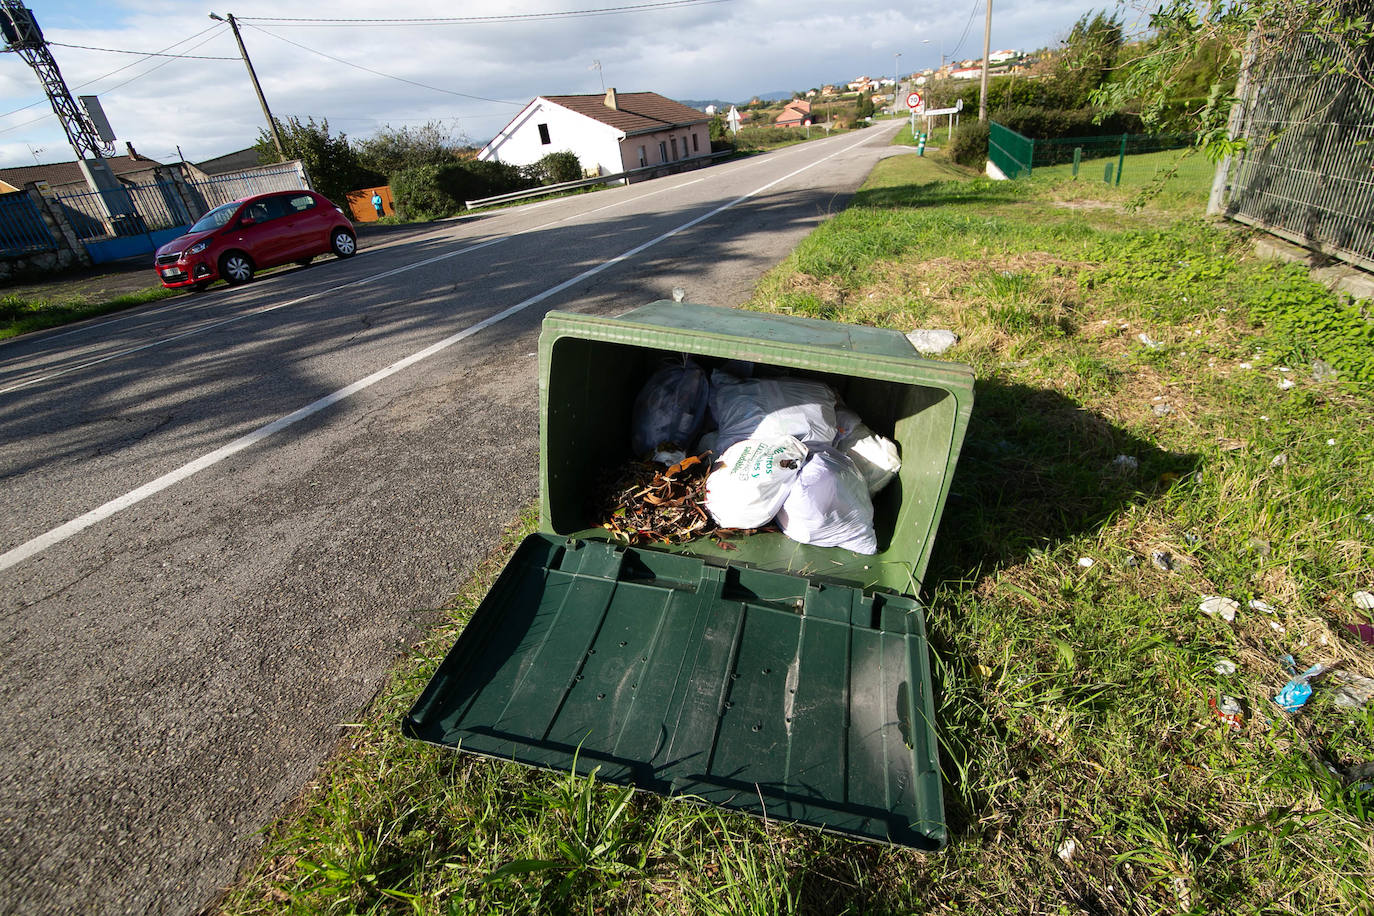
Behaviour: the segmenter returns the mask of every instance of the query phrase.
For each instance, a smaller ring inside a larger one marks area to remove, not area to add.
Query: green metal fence
[[[989,160],[1009,179],[1017,178],[1031,173],[1035,141],[1020,134],[996,122],[989,122]]]
[[[996,122],[989,122],[989,159],[1009,179],[1030,176],[1034,168],[1073,163],[1073,178],[1101,176],[1103,181],[1119,185],[1127,155],[1183,148],[1196,142],[1194,134],[1122,134],[1099,136],[1035,139],[1026,137]]]

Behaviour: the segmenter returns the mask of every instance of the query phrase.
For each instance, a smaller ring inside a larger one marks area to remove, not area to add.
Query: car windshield
[[[209,231],[224,226],[230,219],[239,206],[237,201],[229,204],[222,205],[208,212],[189,229],[190,233]]]

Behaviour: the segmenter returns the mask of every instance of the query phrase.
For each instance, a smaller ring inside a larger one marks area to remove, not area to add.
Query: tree
[[[255,146],[260,162],[266,164],[293,159],[301,160],[315,189],[339,207],[346,206],[346,192],[383,183],[386,177],[363,166],[344,134],[331,135],[326,118],[317,124],[313,117],[304,122],[294,115],[284,123],[277,119],[277,127],[282,138],[284,157],[278,155],[267,129],[261,129]]]
[[[865,92],[860,92],[858,96],[856,107],[856,118],[861,119],[872,116],[875,112],[875,106],[869,93]]]
[[[1092,94],[1092,102],[1107,109],[1135,106],[1146,125],[1160,125],[1173,117],[1201,135],[1200,146],[1215,160],[1243,146],[1228,136],[1227,121],[1233,104],[1235,80],[1243,62],[1258,72],[1293,49],[1304,36],[1314,36],[1337,51],[1312,62],[1314,76],[1342,73],[1374,89],[1374,27],[1367,0],[1166,0],[1148,4],[1148,27],[1138,55],[1125,65],[1116,79],[1107,82]],[[1205,98],[1182,112],[1177,112],[1178,86],[1186,80],[1195,79],[1199,55],[1209,55],[1218,61]]]
[[[1063,44],[1063,49],[1055,61],[1049,77],[1054,98],[1048,101],[1053,107],[1068,108],[1081,108],[1088,104],[1092,92],[1098,89],[1115,66],[1123,43],[1123,30],[1120,20],[1103,12],[1086,13],[1075,23]]]
[[[428,122],[422,126],[396,128],[386,125],[372,136],[357,143],[358,160],[363,166],[388,177],[402,170],[423,165],[446,165],[453,162],[462,146],[462,141],[453,137],[440,122]]]

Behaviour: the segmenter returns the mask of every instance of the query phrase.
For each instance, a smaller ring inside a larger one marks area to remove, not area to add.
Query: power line
[[[659,2],[623,6],[552,12],[462,17],[392,18],[316,18],[294,17],[237,17],[242,22],[275,22],[287,27],[297,27],[323,25],[365,26],[472,24],[564,19],[614,15],[625,13],[670,9],[732,2],[732,0],[663,0]]]
[[[172,54],[161,52],[149,52],[87,46],[48,41],[47,45],[68,48],[102,52],[138,55],[145,58],[152,57],[166,57],[188,59],[215,60],[233,60],[237,58],[225,56],[206,56],[183,54]]]
[[[977,13],[982,7],[982,2],[976,2],[972,8],[964,30],[954,50],[950,52],[949,56],[951,60],[957,58],[958,52],[968,35],[973,20]]]
[[[171,63],[177,58],[172,58],[160,62],[144,71],[122,82],[106,88],[104,92],[110,92],[146,76],[166,65]],[[46,120],[46,116],[42,117],[4,128],[0,128],[0,134],[8,133]],[[134,62],[95,80],[82,84],[82,86],[86,86],[101,79],[105,79],[109,76],[135,65],[141,61]],[[193,46],[188,50],[194,50],[214,39],[218,35],[211,35],[207,38]],[[192,39],[185,39],[175,44],[182,44]],[[213,26],[208,30],[219,28],[218,26]],[[206,33],[203,31],[193,38]],[[25,107],[34,107],[32,105]]]
[[[138,59],[100,76],[73,87],[73,89],[81,89],[94,84],[139,64],[143,61]],[[157,53],[162,53],[193,40],[211,31],[222,27],[218,25],[213,25],[197,33],[173,43]],[[43,104],[48,101],[45,98],[13,110],[0,114],[0,119]]]
[[[515,106],[519,107],[526,103],[484,97],[442,88],[386,73],[334,56],[314,48],[309,47],[248,22],[244,22],[251,28],[296,47],[334,61],[375,75],[431,90],[464,98]],[[713,0],[714,3],[722,0]]]

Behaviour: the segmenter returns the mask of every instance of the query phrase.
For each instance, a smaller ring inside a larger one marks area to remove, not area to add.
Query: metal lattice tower
[[[113,155],[113,144],[100,139],[95,125],[85,111],[76,103],[69,89],[32,13],[17,0],[0,0],[0,31],[6,43],[5,51],[17,53],[37,73],[54,112],[61,122],[71,145],[80,159],[95,158]]]

